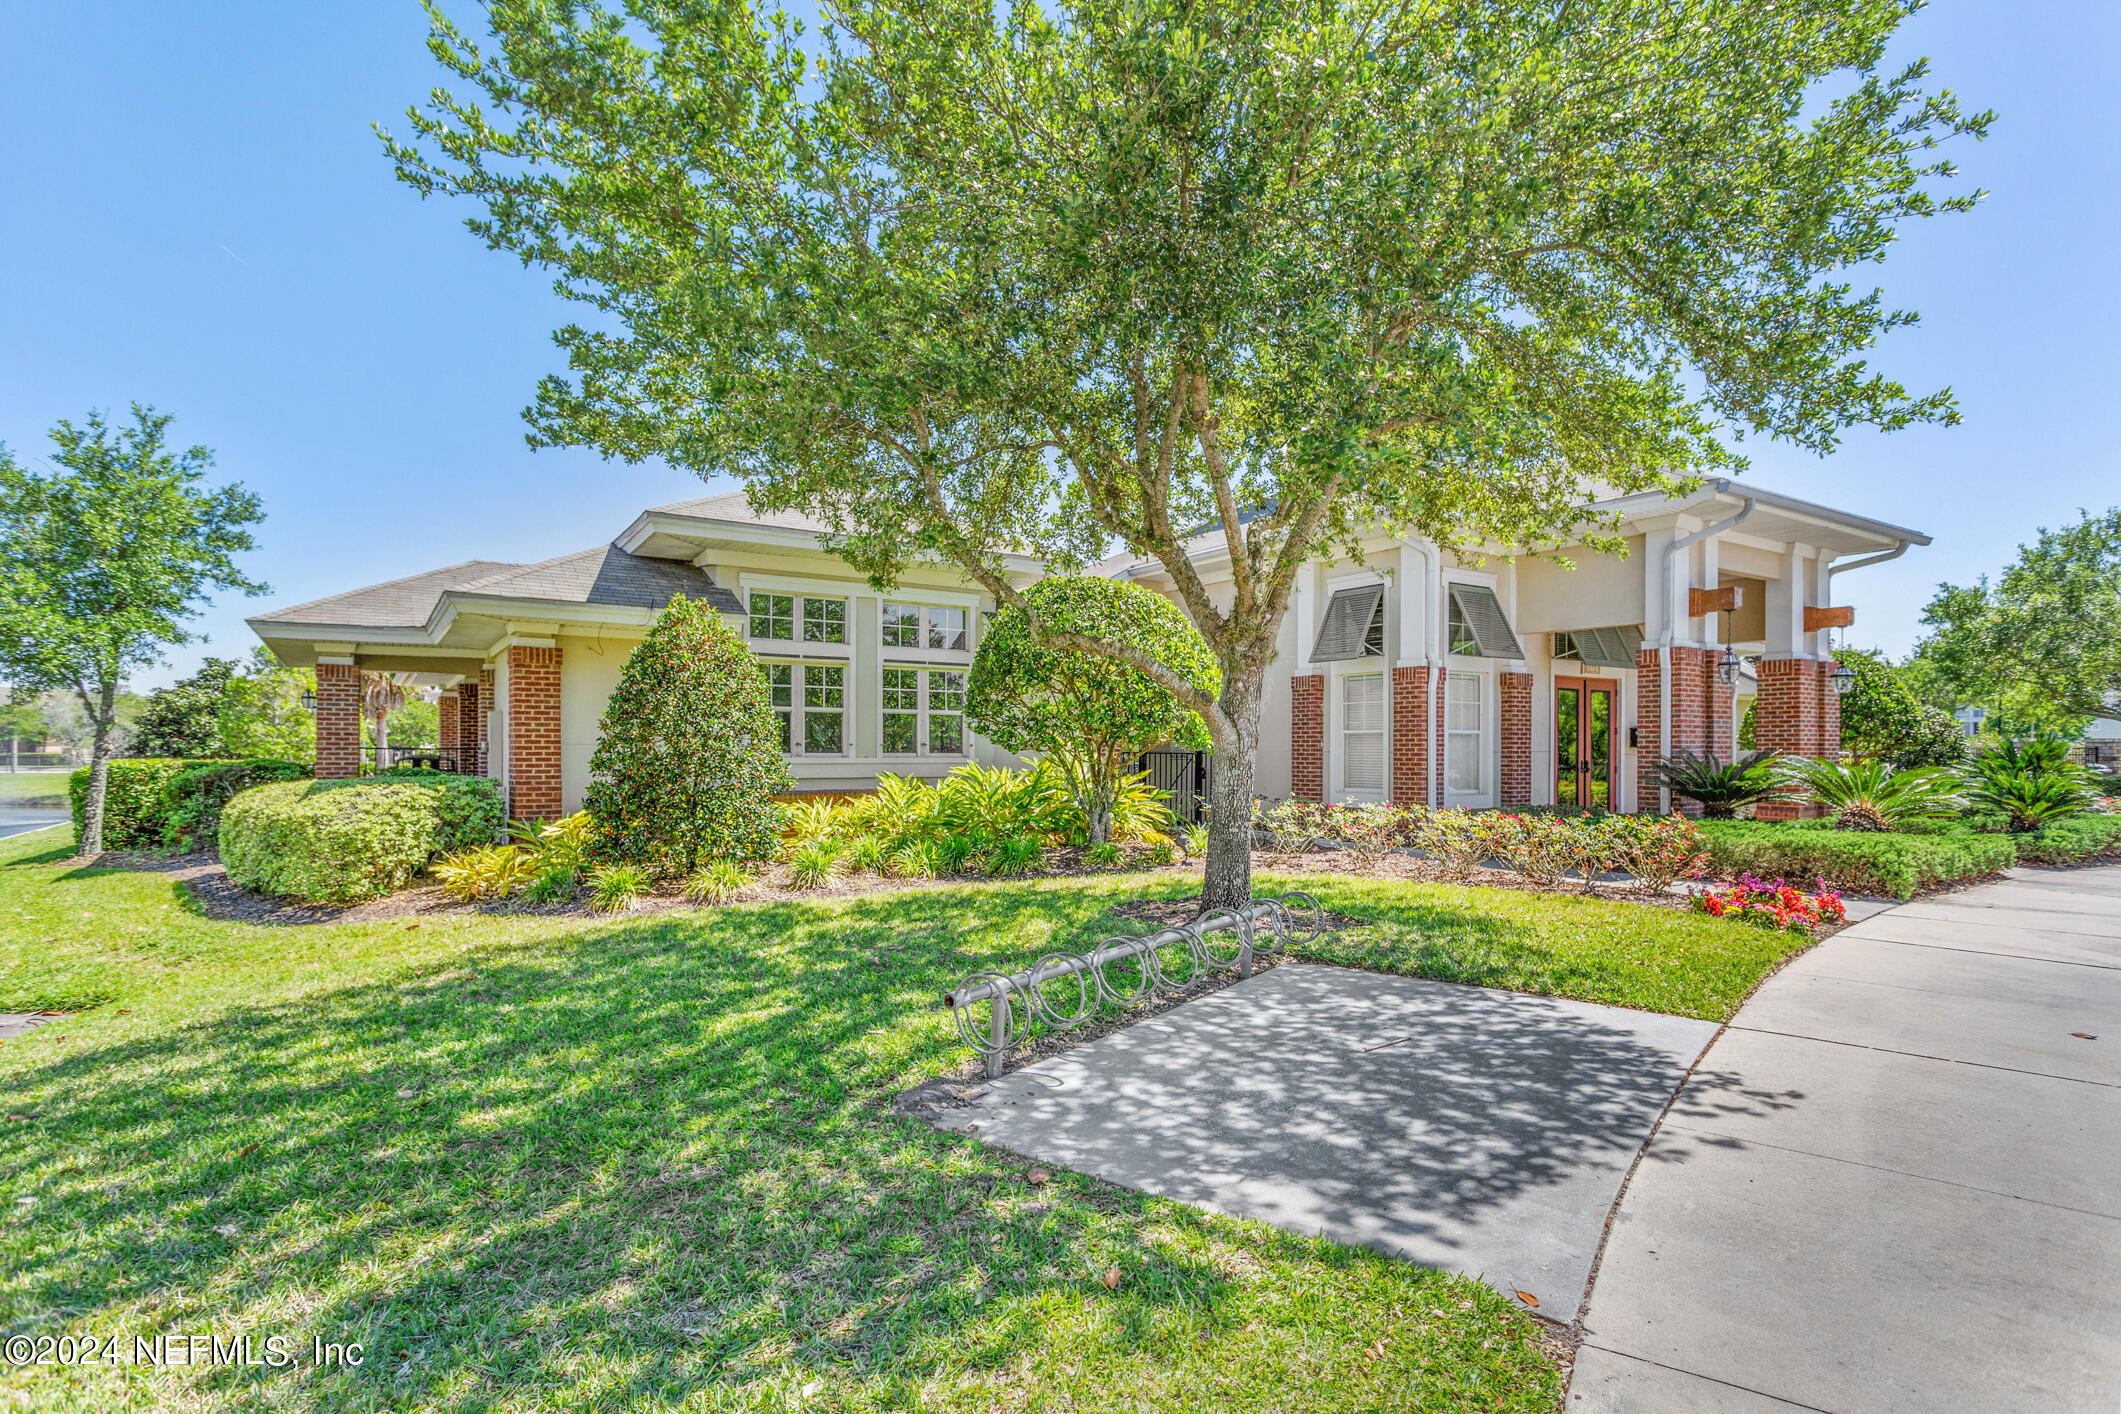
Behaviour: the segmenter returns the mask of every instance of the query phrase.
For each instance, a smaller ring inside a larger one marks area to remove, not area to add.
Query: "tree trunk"
[[[1227,673],[1219,701],[1230,726],[1219,731],[1211,724],[1214,752],[1210,797],[1209,835],[1203,896],[1204,908],[1236,908],[1250,902],[1253,786],[1265,668],[1261,667],[1238,673]]]
[[[380,712],[375,716],[374,729],[375,755],[375,770],[380,771],[386,768],[389,763],[388,757],[389,747],[388,742],[387,713]]]
[[[91,859],[103,852],[103,830],[108,780],[109,751],[115,704],[115,685],[107,685],[101,695],[101,709],[94,715],[89,782],[84,796],[81,837],[77,843],[78,855]]]

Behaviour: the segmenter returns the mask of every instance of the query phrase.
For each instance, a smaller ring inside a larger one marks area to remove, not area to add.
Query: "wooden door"
[[[1617,684],[1613,680],[1558,676],[1555,680],[1555,804],[1562,808],[1616,809],[1618,800],[1616,725]]]

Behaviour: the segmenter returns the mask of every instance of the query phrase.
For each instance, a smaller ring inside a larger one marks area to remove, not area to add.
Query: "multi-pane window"
[[[882,750],[887,754],[961,754],[964,749],[963,711],[966,691],[966,675],[960,671],[943,671],[904,667],[886,667],[882,673]]]
[[[762,667],[780,725],[780,749],[787,753],[839,755],[845,753],[845,667],[810,664],[763,663]]]
[[[1459,655],[1476,656],[1481,655],[1481,647],[1457,598],[1453,595],[1449,601],[1447,612],[1447,646],[1450,653]]]
[[[885,647],[918,648],[922,642],[921,611],[919,606],[885,602],[882,607],[882,642]]]
[[[779,722],[779,748],[784,754],[791,750],[794,703],[793,684],[794,669],[791,664],[762,664],[769,687],[772,704]]]
[[[1445,724],[1445,786],[1448,794],[1476,794],[1485,790],[1484,767],[1486,756],[1484,740],[1484,674],[1452,671],[1446,677]]]
[[[917,751],[919,738],[919,670],[911,668],[885,668],[882,675],[882,751],[887,754],[912,754]]]
[[[805,597],[803,599],[803,638],[805,642],[841,644],[846,642],[846,601],[841,599]]]
[[[882,641],[885,647],[906,648],[924,648],[936,651],[965,652],[969,646],[967,610],[963,609],[885,602],[882,614]]]
[[[754,591],[750,596],[750,636],[755,639],[792,640],[794,635],[795,596]]]
[[[749,598],[749,632],[752,639],[795,641],[800,622],[802,642],[844,644],[846,640],[846,599],[754,591]]]
[[[964,708],[966,675],[962,672],[932,671],[926,672],[929,751],[934,754],[957,754],[964,750],[962,713]]]
[[[1364,674],[1342,677],[1343,788],[1350,794],[1379,795],[1384,791],[1386,699],[1383,674]]]
[[[835,666],[804,665],[803,748],[805,754],[841,754],[844,750],[844,668]]]

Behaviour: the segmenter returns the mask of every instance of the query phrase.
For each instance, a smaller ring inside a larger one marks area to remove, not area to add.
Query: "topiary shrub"
[[[104,848],[155,848],[163,844],[170,808],[166,794],[170,781],[180,773],[196,766],[225,764],[209,758],[152,758],[118,758],[109,761],[103,823]],[[90,770],[83,768],[72,773],[68,784],[76,838],[81,838]]]
[[[374,783],[359,779],[343,781],[285,782],[258,786],[233,798],[223,810],[219,834],[221,856],[231,881],[262,892],[311,902],[346,903],[382,896],[404,886],[435,854],[438,828],[437,791],[416,783]]]
[[[628,660],[604,711],[583,808],[597,821],[597,853],[671,874],[690,876],[703,859],[769,859],[777,850],[785,812],[771,797],[793,785],[778,746],[779,725],[762,663],[716,613],[681,595],[673,599]]]
[[[987,738],[1011,752],[1039,753],[1056,766],[1085,818],[1090,842],[1111,839],[1113,802],[1140,752],[1168,743],[1201,750],[1210,744],[1199,715],[1141,670],[1106,656],[1042,642],[1041,634],[1073,633],[1138,647],[1209,698],[1221,690],[1221,668],[1206,642],[1178,606],[1144,587],[1104,577],[1048,578],[1023,591],[1023,607],[1011,606],[1000,611],[978,646],[966,701],[966,716]]]
[[[258,758],[190,766],[174,774],[164,787],[162,844],[172,848],[200,848],[215,845],[221,813],[229,800],[246,789],[271,782],[311,779],[314,769],[308,764],[268,758]]]

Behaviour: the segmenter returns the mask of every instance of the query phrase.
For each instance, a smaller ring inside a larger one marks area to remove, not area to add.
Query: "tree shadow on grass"
[[[257,1333],[364,1343],[369,1362],[340,1372],[207,1369],[194,1376],[202,1393],[297,1381],[283,1396],[331,1407],[374,1401],[471,1412],[528,1388],[650,1404],[837,1370],[907,1400],[936,1368],[989,1368],[1040,1353],[1043,1309],[1101,1304],[1096,1338],[1106,1350],[1148,1346],[1175,1320],[1214,1330],[1230,1319],[1230,1283],[1201,1238],[1249,1244],[1254,1258],[1355,1264],[1378,1259],[1291,1237],[1252,1232],[1065,1174],[1034,1190],[1006,1155],[889,1113],[892,1093],[957,1061],[954,1032],[932,1001],[960,973],[1081,941],[1103,898],[1050,889],[984,897],[968,891],[903,894],[830,908],[785,904],[612,924],[527,943],[472,946],[404,974],[269,1005],[232,1009],[179,1030],[68,1055],[13,1077],[30,1119],[10,1125],[3,1187],[35,1202],[13,1210],[1,1321],[9,1332],[58,1329],[66,1320]],[[1115,1265],[1126,1279],[1111,1293],[1100,1278]]]

